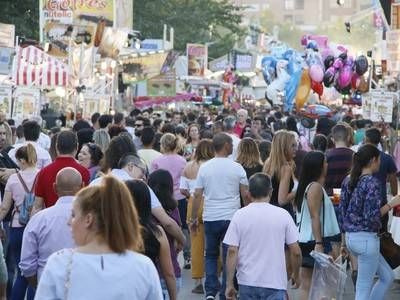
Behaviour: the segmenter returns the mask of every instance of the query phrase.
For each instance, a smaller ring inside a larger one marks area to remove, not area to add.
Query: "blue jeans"
[[[11,300],[24,300],[27,291],[27,300],[33,300],[34,296],[34,290],[32,287],[28,286],[28,282],[26,278],[22,276],[21,272],[18,266],[20,261],[21,254],[22,240],[23,235],[24,227],[17,227],[13,228],[10,228],[9,245],[10,249],[9,249],[12,253],[15,259],[15,263],[17,267],[17,276],[12,288],[11,296]]]
[[[368,232],[351,232],[346,234],[346,243],[348,248],[353,255],[357,257],[358,263],[358,275],[356,285],[356,293],[355,300],[384,300],[386,292],[387,292],[394,280],[394,274],[391,268],[380,253],[380,241],[376,233]],[[374,277],[376,273],[378,275],[378,279],[374,285]]]
[[[220,292],[220,299],[225,300],[226,278],[226,260],[227,250],[228,246],[224,244],[222,246],[223,273],[222,280],[222,285],[219,284],[218,276],[217,263],[219,255],[221,245],[230,222],[231,221],[226,220],[222,221],[204,221],[205,239],[205,271],[206,275],[205,284],[205,288],[206,296],[210,295],[215,297],[219,290]]]
[[[288,299],[287,294],[285,290],[281,290],[266,288],[249,286],[243,285],[239,285],[239,292],[240,300],[284,300]]]

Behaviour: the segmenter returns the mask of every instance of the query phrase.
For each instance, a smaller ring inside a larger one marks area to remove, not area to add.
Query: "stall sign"
[[[161,69],[167,57],[167,53],[158,53],[153,55],[141,56],[129,59],[123,62],[123,71],[122,78],[124,84],[129,84],[133,83],[154,77],[160,74]]]
[[[11,111],[12,91],[12,87],[7,85],[0,85],[0,112],[5,113],[8,115],[6,116],[11,116]]]
[[[363,95],[362,105],[363,111],[363,116],[365,119],[369,119],[374,122],[380,122],[384,121],[386,123],[391,123],[393,119],[394,97],[395,96],[393,93],[380,91],[373,91],[368,94]]]
[[[0,47],[5,47],[12,48],[14,47],[15,33],[15,25],[7,24],[0,23]]]
[[[148,96],[175,96],[176,94],[176,77],[175,72],[170,72],[168,73],[159,75],[147,81],[147,92]]]
[[[386,33],[387,55],[387,70],[389,71],[396,72],[400,71],[400,30],[391,30]]]
[[[187,48],[188,70],[188,75],[191,76],[204,76],[208,61],[208,48],[206,45],[198,44],[187,44]]]
[[[14,48],[12,48],[0,47],[0,74],[5,75],[10,75],[12,70],[13,58],[14,52]]]
[[[229,62],[228,55],[224,55],[224,56],[218,58],[210,62],[209,63],[209,68],[212,72],[223,71],[229,66]]]
[[[40,111],[40,90],[35,88],[17,87],[14,93],[14,102],[13,117],[18,120],[21,121],[25,119],[28,119],[34,116],[39,115]]]

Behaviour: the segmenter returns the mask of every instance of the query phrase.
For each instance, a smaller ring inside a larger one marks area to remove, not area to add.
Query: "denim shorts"
[[[249,286],[243,285],[239,285],[239,292],[240,300],[286,300],[288,299],[286,290],[282,290],[266,288]]]
[[[161,285],[163,297],[164,300],[170,300],[170,298],[168,292],[166,281],[163,279],[160,280],[161,284]],[[179,277],[174,279],[176,279],[176,286],[177,294],[179,291],[182,287],[182,279],[183,278]]]

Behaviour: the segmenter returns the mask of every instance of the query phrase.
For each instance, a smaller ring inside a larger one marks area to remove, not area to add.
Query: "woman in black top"
[[[294,134],[285,130],[281,130],[276,133],[272,141],[270,157],[267,160],[264,165],[263,171],[270,176],[273,190],[270,203],[281,207],[285,209],[294,217],[293,202],[296,191],[294,177],[295,164],[294,160],[297,149],[297,142]]]
[[[246,172],[247,178],[249,178],[256,173],[261,172],[263,168],[258,147],[255,141],[251,138],[245,138],[240,141],[238,147],[237,158],[237,162],[242,165]]]
[[[145,252],[144,254],[150,258],[159,270],[162,277],[166,282],[170,299],[176,299],[177,295],[176,285],[173,265],[171,260],[169,243],[166,235],[162,227],[157,225],[152,219],[151,208],[151,200],[150,191],[147,185],[142,180],[130,180],[125,182],[131,194],[140,219],[140,223],[142,226],[142,235],[145,247]]]

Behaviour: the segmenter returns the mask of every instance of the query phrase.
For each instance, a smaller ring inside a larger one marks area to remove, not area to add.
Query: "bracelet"
[[[314,243],[317,245],[322,245],[324,243],[321,241],[317,242]]]

